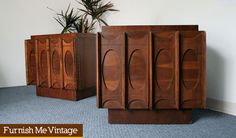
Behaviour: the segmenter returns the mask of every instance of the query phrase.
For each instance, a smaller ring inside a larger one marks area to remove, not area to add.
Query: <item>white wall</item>
[[[58,33],[62,30],[60,27],[52,17],[56,14],[47,8],[47,6],[54,9],[58,11],[61,9],[66,9],[70,1],[68,0],[0,0],[0,87],[5,87],[22,85],[26,85],[25,70],[24,45],[24,40],[30,37],[30,35],[35,34]],[[79,5],[74,1],[72,0],[74,6]]]
[[[108,16],[110,25],[131,24],[137,24],[198,24],[201,30],[205,30],[207,33],[207,97],[223,101],[231,102],[236,103],[236,37],[236,1],[232,0],[113,0],[117,8],[120,12]]]
[[[198,24],[201,30],[205,30],[207,33],[207,96],[214,99],[224,101],[236,103],[236,38],[236,1],[232,0],[112,0],[119,12],[107,15],[108,23],[111,25],[130,25],[134,24],[138,25],[153,24]],[[70,0],[1,0],[0,3],[0,65],[0,86],[3,87],[25,85],[25,72],[24,49],[24,39],[29,38],[30,35],[35,34],[59,33],[61,29],[59,25],[53,20],[53,12],[45,8],[48,6],[56,10],[65,9],[70,1]],[[71,0],[73,6],[77,8],[78,4],[73,0]]]

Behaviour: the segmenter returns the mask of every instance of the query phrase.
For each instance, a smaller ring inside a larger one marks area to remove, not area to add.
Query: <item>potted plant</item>
[[[83,33],[93,32],[94,26],[95,25],[98,23],[100,26],[104,24],[104,25],[108,25],[103,18],[103,15],[108,12],[111,11],[116,11],[118,10],[111,8],[114,6],[113,3],[110,2],[103,4],[102,0],[82,0],[80,1],[76,0],[82,7],[83,5],[83,9],[79,8],[80,9],[75,10],[69,6],[65,12],[62,9],[60,13],[59,13],[55,11],[57,16],[53,18],[63,27],[62,33],[61,31],[62,34],[70,32]]]
[[[37,35],[31,36],[31,39],[25,41],[26,57],[27,84],[31,84],[36,85],[37,91],[37,95],[58,98],[73,100],[81,99],[90,96],[95,95],[96,79],[95,69],[96,67],[95,53],[96,38],[95,34],[91,33],[94,29],[96,24],[103,25],[107,25],[103,18],[104,14],[110,11],[114,11],[112,2],[103,3],[102,0],[81,0],[76,2],[84,7],[82,8],[74,9],[69,5],[65,11],[56,12],[56,16],[53,18],[63,27],[61,34],[43,35]]]

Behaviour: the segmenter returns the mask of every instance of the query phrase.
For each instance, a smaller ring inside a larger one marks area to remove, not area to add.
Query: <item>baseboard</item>
[[[236,103],[229,102],[223,101],[218,100],[210,98],[207,98],[207,109],[208,109],[221,112],[228,114],[230,114],[236,116]]]
[[[33,85],[19,85],[15,86],[1,86],[0,89],[4,89],[13,88],[22,87],[31,86]]]

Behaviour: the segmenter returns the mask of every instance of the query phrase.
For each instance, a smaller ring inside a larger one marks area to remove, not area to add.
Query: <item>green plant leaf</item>
[[[74,32],[83,33],[91,32],[93,30],[96,23],[99,23],[100,27],[103,23],[105,25],[109,25],[104,21],[103,16],[105,13],[119,10],[113,9],[113,3],[109,2],[108,2],[104,4],[102,1],[103,0],[74,0],[77,1],[81,6],[82,4],[83,8],[78,8],[76,11],[72,8],[70,3],[65,11],[61,10],[58,14],[55,10],[49,9],[51,10],[55,12],[56,12],[56,17],[53,18],[63,27],[62,33]]]
[[[97,21],[99,24],[102,23],[106,25],[108,25],[102,18],[102,17],[106,12],[111,11],[118,11],[118,10],[111,8],[115,5],[112,4],[114,3],[108,2],[104,4],[103,4],[102,0],[82,0],[80,1],[76,0],[78,3],[84,7],[84,9],[78,9],[83,12],[84,12],[85,15],[89,15],[92,19],[90,27],[91,29],[94,25],[94,23],[92,22]]]
[[[99,21],[101,21],[104,25],[108,26],[108,25],[103,19],[99,19]]]
[[[80,18],[82,17],[79,15],[78,14],[78,10],[76,13],[73,8],[70,8],[70,4],[69,4],[65,12],[62,10],[61,9],[60,13],[56,13],[57,17],[54,17],[54,18],[63,28],[62,33],[73,32],[75,31],[74,27],[73,27],[75,22]]]

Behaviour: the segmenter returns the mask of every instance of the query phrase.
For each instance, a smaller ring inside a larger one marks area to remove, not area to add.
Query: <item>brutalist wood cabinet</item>
[[[190,123],[192,120],[192,108],[205,108],[206,102],[206,77],[206,43],[204,31],[198,31],[198,25],[173,25],[171,26],[115,26],[103,27],[102,32],[97,34],[96,60],[97,78],[97,106],[100,108],[108,108],[108,119],[110,123]]]
[[[27,84],[32,85],[36,85],[37,95],[58,98],[73,100],[78,100],[90,96],[95,95],[96,83],[96,76],[95,72],[96,62],[96,57],[95,59],[96,52],[95,48],[96,44],[96,34],[80,34],[72,33],[70,34],[41,35],[31,36],[31,39],[25,41],[26,56],[26,60]]]

